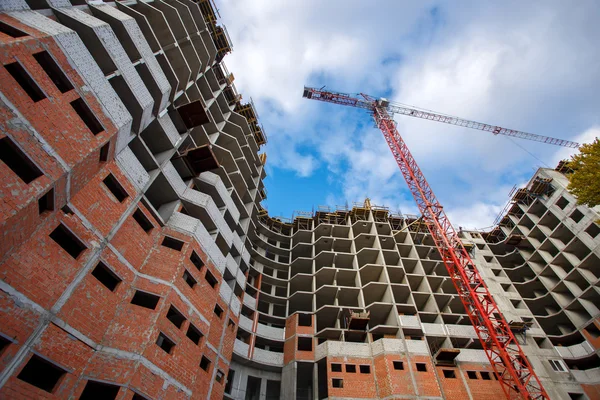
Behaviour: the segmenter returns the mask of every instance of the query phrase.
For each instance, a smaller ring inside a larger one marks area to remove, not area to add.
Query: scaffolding
[[[197,3],[203,15],[205,22],[217,51],[216,63],[218,63],[223,59],[225,55],[232,51],[231,41],[226,28],[217,25],[217,16],[220,17],[218,10],[213,0],[196,0]]]
[[[315,214],[314,219],[316,225],[323,223],[328,224],[332,224],[345,225],[349,212],[347,207],[343,207],[337,206],[335,210],[331,210],[331,208],[327,206],[318,206],[318,210]]]
[[[252,99],[250,98],[250,102],[243,104],[238,102],[235,107],[234,111],[245,117],[252,132],[254,136],[255,140],[258,145],[262,145],[268,143],[262,127],[258,121],[258,115]]]

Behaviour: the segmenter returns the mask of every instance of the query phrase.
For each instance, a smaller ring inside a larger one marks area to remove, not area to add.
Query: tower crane
[[[562,146],[575,148],[580,147],[578,143],[517,131],[433,113],[391,103],[385,99],[380,99],[364,94],[357,97],[347,94],[308,87],[304,87],[303,97],[310,99],[365,109],[371,112],[377,126],[381,130],[417,204],[458,295],[466,311],[505,394],[508,399],[550,399],[519,344],[468,253],[403,139],[397,130],[393,115],[396,113],[470,128]]]

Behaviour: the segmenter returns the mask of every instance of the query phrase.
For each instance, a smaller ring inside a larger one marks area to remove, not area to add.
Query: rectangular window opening
[[[0,356],[2,355],[4,351],[11,343],[11,341],[0,335]]]
[[[114,273],[103,263],[99,262],[92,272],[92,276],[93,276],[109,290],[114,292],[118,285],[122,280]]]
[[[137,290],[130,303],[136,305],[153,310],[155,309],[160,297],[149,293]]]
[[[554,371],[559,372],[567,372],[567,370],[565,366],[563,365],[562,361],[558,360],[549,360],[549,362]]]
[[[28,36],[26,33],[12,26],[7,24],[4,22],[0,21],[0,32],[9,36],[13,38],[19,38],[21,37]]]
[[[72,258],[76,259],[87,247],[69,230],[62,224],[61,224],[51,232],[49,236],[69,254]]]
[[[35,81],[19,62],[14,62],[4,66],[6,69],[19,85],[27,94],[31,99],[32,101],[37,102],[42,100],[46,98],[46,96],[39,86]]]
[[[194,288],[197,283],[197,282],[187,270],[184,270],[183,276],[182,277],[183,279],[187,284],[190,288]]]
[[[600,225],[596,224],[597,223],[592,222],[588,228],[586,229],[586,233],[588,233],[592,238],[596,238],[600,233]]]
[[[137,393],[133,393],[135,394],[133,395],[132,400],[149,400],[149,399]]]
[[[99,155],[99,161],[102,162],[107,162],[109,158],[110,148],[110,142],[108,142],[100,148]]]
[[[166,247],[170,248],[177,251],[181,251],[184,244],[185,243],[181,241],[167,236],[165,236],[161,244]]]
[[[467,375],[469,379],[473,379],[474,380],[478,379],[476,371],[467,371]]]
[[[50,78],[61,93],[66,93],[74,88],[66,75],[50,54],[46,50],[32,55]]]
[[[427,371],[427,367],[425,363],[416,363],[416,367],[417,371],[421,372],[425,372]]]
[[[218,282],[217,280],[211,272],[207,269],[207,270],[205,274],[205,279],[212,288],[215,288]]]
[[[223,309],[217,304],[216,303],[214,310],[214,314],[219,318],[221,318],[223,314]]]
[[[343,388],[343,379],[337,378],[333,378],[332,380],[332,384],[333,388]]]
[[[46,212],[52,212],[54,209],[54,189],[52,188],[41,197],[38,201],[38,211],[40,215]]]
[[[194,326],[194,325],[190,323],[187,330],[186,335],[189,339],[197,345],[199,344],[203,336],[199,329]]]
[[[331,366],[331,371],[334,372],[342,372],[342,365],[338,363],[332,363]]]
[[[204,356],[203,355],[200,364],[200,368],[207,372],[210,370],[210,366],[211,366],[212,362],[211,360]]]
[[[9,137],[0,138],[0,160],[9,168],[24,182],[28,184],[37,178],[43,175],[41,171],[15,143],[9,138]]]
[[[312,338],[310,337],[298,337],[298,339],[297,350],[302,351],[312,351]]]
[[[200,271],[204,265],[204,263],[198,254],[194,251],[193,250],[190,256],[190,260],[195,267]]]
[[[161,332],[160,332],[158,337],[156,343],[160,348],[166,352],[166,353],[171,354],[172,351],[175,345],[176,344],[165,335]]]
[[[132,215],[134,219],[143,230],[147,233],[148,233],[155,227],[145,215],[140,208],[137,208],[133,215]]]
[[[224,375],[223,371],[219,370],[218,369],[215,379],[217,382],[218,383],[222,384],[224,379]]]
[[[393,364],[394,370],[404,370],[404,366],[403,361],[393,361]]]
[[[569,201],[565,198],[561,196],[559,200],[555,203],[560,209],[565,209],[565,208],[569,203]]]
[[[445,370],[445,369],[442,371],[445,378],[456,378],[456,375],[454,370]]]
[[[17,378],[47,392],[52,393],[61,379],[66,373],[66,371],[54,364],[36,355],[32,355],[28,362],[18,375]]]
[[[346,373],[356,373],[356,366],[352,364],[346,364],[345,367]]]
[[[186,320],[186,319],[181,312],[179,312],[176,308],[171,305],[167,313],[166,318],[174,324],[177,328],[181,328],[181,327]]]
[[[78,98],[70,103],[70,104],[74,110],[89,129],[93,135],[96,135],[103,131],[104,129],[100,122],[98,120],[85,102],[82,98]]]
[[[90,400],[101,399],[114,400],[117,396],[121,387],[119,386],[101,382],[93,381],[88,381],[79,399],[82,400]]]
[[[359,368],[361,374],[370,374],[371,371],[370,366],[371,365],[360,365]]]
[[[584,215],[582,212],[577,209],[576,209],[570,214],[569,218],[571,218],[574,222],[579,223],[584,216]]]
[[[108,174],[103,181],[104,184],[110,191],[118,201],[122,203],[129,195],[126,191],[112,174]]]
[[[489,372],[484,371],[480,371],[481,378],[484,380],[491,380],[491,377]]]
[[[298,326],[305,326],[309,327],[312,326],[312,315],[308,314],[298,314]]]

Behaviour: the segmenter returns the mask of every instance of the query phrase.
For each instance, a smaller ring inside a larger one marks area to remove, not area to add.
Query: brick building
[[[301,213],[292,220],[271,217],[263,208],[266,155],[259,150],[266,140],[253,103],[242,101],[222,60],[232,48],[225,29],[219,25],[210,0],[127,1],[112,3],[59,0],[7,0],[0,2],[0,176],[2,180],[0,199],[0,398],[164,399],[485,398],[501,394],[499,385],[421,220],[366,203],[345,209]],[[598,298],[600,270],[600,238],[596,211],[579,206],[565,189],[566,179],[560,171],[539,170],[527,187],[517,191],[497,228],[487,233],[461,232],[485,278],[552,399],[600,398]]]

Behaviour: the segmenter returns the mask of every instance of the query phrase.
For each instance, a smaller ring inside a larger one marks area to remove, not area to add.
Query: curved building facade
[[[260,149],[267,141],[253,103],[243,101],[223,60],[233,47],[211,0],[134,0],[111,2],[72,0],[9,0],[0,2],[0,178],[0,397],[13,399],[296,399],[489,398],[502,392],[424,223],[415,216],[396,214],[367,201],[346,209],[322,209],[287,220],[270,216],[263,208],[266,154]],[[542,169],[515,195],[497,227],[488,233],[461,231],[461,236],[552,399],[600,398],[599,317],[600,233],[598,211],[579,206],[566,189],[565,171]]]

